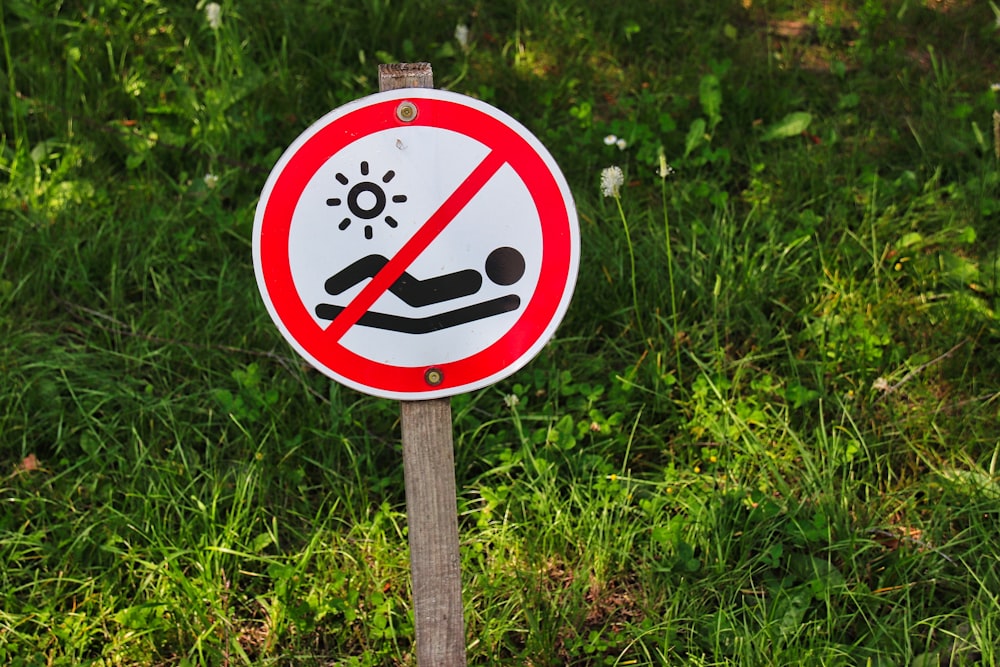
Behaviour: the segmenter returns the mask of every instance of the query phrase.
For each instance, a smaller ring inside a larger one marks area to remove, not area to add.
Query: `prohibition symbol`
[[[550,339],[569,305],[579,264],[579,231],[571,194],[557,165],[542,144],[518,122],[491,106],[468,97],[435,89],[408,89],[375,94],[332,111],[306,130],[279,159],[264,187],[255,215],[253,250],[256,279],[266,307],[284,337],[311,364],[335,380],[369,394],[405,400],[444,397],[487,386],[515,372],[533,358]]]

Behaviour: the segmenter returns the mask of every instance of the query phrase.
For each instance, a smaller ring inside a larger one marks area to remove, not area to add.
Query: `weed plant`
[[[524,122],[552,151],[571,183],[583,227],[582,268],[573,305],[555,338],[526,369],[488,389],[452,399],[469,663],[500,665],[996,665],[1000,660],[1000,436],[998,343],[1000,12],[993,2],[678,0],[671,2],[221,2],[9,0],[0,6],[0,663],[7,665],[413,665],[414,655],[397,405],[334,385],[297,358],[275,330],[255,289],[250,251],[253,211],[266,175],[291,139],[331,108],[376,91],[378,62],[431,61],[438,86],[484,99]],[[602,197],[599,175],[610,166],[622,170],[613,198]]]

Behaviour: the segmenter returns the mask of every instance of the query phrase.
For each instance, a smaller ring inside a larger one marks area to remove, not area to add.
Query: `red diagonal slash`
[[[486,184],[506,161],[496,150],[490,152],[472,172],[418,230],[329,325],[323,336],[336,343],[374,304]]]

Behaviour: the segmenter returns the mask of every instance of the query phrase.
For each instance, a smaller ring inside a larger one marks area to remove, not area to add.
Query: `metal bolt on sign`
[[[416,119],[418,111],[416,106],[411,101],[404,101],[399,104],[396,109],[396,114],[399,119],[404,122],[410,122]]]
[[[435,386],[440,385],[444,378],[440,369],[436,368],[429,368],[425,374],[425,379],[428,385]]]

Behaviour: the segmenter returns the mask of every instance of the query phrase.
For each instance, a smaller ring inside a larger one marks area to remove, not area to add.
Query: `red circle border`
[[[529,141],[516,130],[490,114],[459,102],[433,97],[423,97],[414,89],[406,98],[418,105],[417,119],[404,124],[394,113],[400,100],[397,96],[352,110],[303,135],[305,141],[289,150],[295,152],[272,174],[259,227],[260,279],[273,316],[282,326],[284,332],[311,361],[330,376],[373,393],[449,395],[459,392],[462,388],[512,372],[531,359],[525,358],[558,315],[565,292],[575,284],[573,231],[568,208],[573,205],[543,157]],[[460,132],[499,153],[527,187],[538,213],[542,232],[542,265],[536,289],[518,320],[499,340],[479,352],[459,360],[415,366],[397,366],[370,360],[323,336],[325,329],[315,322],[307,305],[300,299],[293,280],[288,245],[293,215],[305,187],[321,166],[350,144],[373,133],[404,126],[426,126]],[[429,367],[439,368],[444,378],[440,384],[430,386],[424,376]]]

